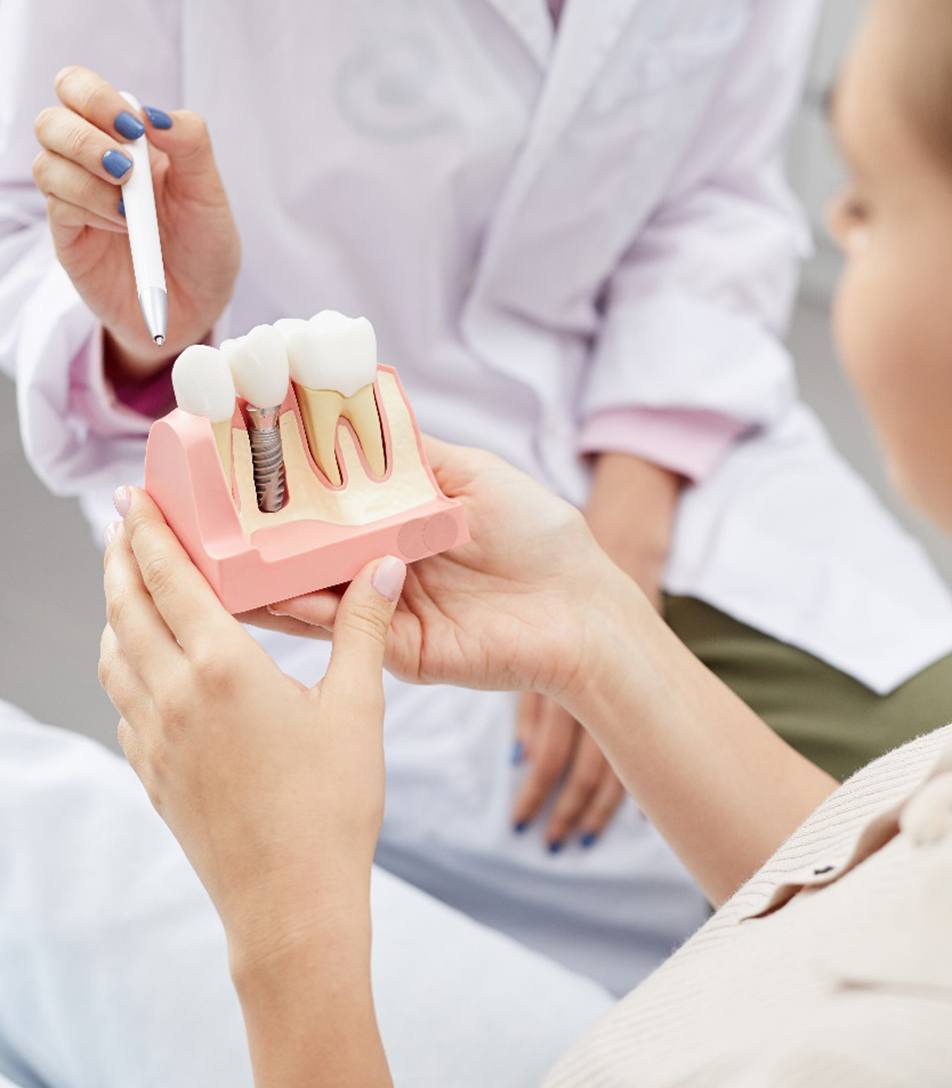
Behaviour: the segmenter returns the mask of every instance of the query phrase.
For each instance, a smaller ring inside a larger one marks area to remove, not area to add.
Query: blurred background
[[[100,554],[74,501],[49,496],[24,460],[18,436],[14,387],[0,377],[0,457],[5,469],[0,485],[6,517],[0,558],[4,573],[0,591],[0,697],[19,704],[40,720],[75,729],[114,745],[116,715],[100,691],[95,674],[102,619]],[[790,175],[809,212],[817,241],[816,254],[805,269],[802,292],[788,336],[805,396],[831,428],[841,449],[923,540],[947,578],[952,579],[952,547],[892,499],[881,473],[872,441],[853,398],[837,370],[829,333],[830,297],[839,262],[823,226],[823,208],[840,183],[840,169],[823,114],[823,99],[835,76],[843,50],[865,5],[865,0],[829,0],[821,29],[804,104],[791,136]]]

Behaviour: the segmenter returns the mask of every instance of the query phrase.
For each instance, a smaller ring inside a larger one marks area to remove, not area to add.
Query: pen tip
[[[146,328],[151,337],[156,345],[161,346],[166,342],[167,336],[168,304],[166,289],[159,287],[151,287],[139,292],[139,300]]]

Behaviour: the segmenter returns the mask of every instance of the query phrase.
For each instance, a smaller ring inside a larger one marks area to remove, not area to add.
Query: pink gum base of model
[[[470,540],[461,504],[442,495],[427,461],[416,421],[394,368],[380,367],[380,371],[391,374],[407,407],[420,460],[434,488],[435,499],[401,513],[361,525],[339,525],[313,519],[290,521],[254,533],[261,541],[255,544],[243,530],[230,486],[223,473],[211,424],[208,420],[176,409],[151,425],[146,452],[145,487],[182,544],[227,609],[233,614],[350,581],[368,562],[391,554],[410,563],[442,552]],[[303,435],[303,425],[294,392],[290,389],[281,411],[293,411]],[[383,430],[388,467],[393,464],[389,429],[384,420]]]

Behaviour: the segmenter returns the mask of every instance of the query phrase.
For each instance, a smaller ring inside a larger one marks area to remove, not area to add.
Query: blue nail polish
[[[114,123],[116,129],[124,138],[132,140],[137,139],[143,135],[145,131],[144,125],[133,115],[127,111],[121,111],[116,117]]]
[[[593,846],[597,841],[599,836],[597,832],[588,832],[583,835],[580,840],[580,844],[583,848],[587,849]]]
[[[556,841],[548,844],[548,852],[551,854],[557,854],[561,852],[563,848],[563,841]]]
[[[103,155],[102,160],[103,165],[109,174],[118,179],[124,176],[132,166],[132,160],[120,152],[110,149]]]
[[[170,115],[164,111],[150,106],[145,106],[143,109],[153,127],[157,129],[166,130],[172,127],[173,121]]]
[[[516,740],[512,748],[511,759],[512,766],[517,767],[521,764],[524,756],[524,747],[521,741]]]
[[[118,204],[118,211],[124,218],[126,214],[124,206],[124,200],[120,197]]]
[[[528,829],[529,825],[529,821],[521,821],[513,825],[513,830],[518,834],[523,834]]]

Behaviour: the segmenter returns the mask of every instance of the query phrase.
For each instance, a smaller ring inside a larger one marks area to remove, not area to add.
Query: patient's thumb
[[[364,568],[353,581],[341,599],[334,623],[331,660],[327,674],[327,681],[343,680],[352,683],[355,677],[366,676],[369,680],[382,671],[390,623],[406,578],[406,565],[396,557],[388,556]]]

